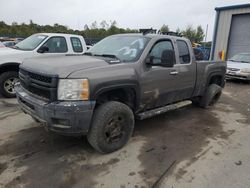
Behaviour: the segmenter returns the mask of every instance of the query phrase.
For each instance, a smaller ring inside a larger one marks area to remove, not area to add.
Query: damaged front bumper
[[[95,105],[95,101],[64,101],[48,102],[44,100],[38,98],[31,94],[20,86],[21,85],[16,85],[15,89],[18,102],[22,110],[26,113],[30,115],[35,119],[40,122],[44,123],[46,125],[47,129],[60,134],[72,136],[81,135],[86,135],[90,127],[93,111]]]

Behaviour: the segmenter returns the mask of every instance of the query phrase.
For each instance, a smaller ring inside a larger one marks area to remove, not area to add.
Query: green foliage
[[[117,27],[117,22],[115,21],[110,21],[110,23],[104,20],[100,23],[100,28],[99,25],[96,21],[94,22],[89,26],[85,23],[83,30],[75,30],[71,29],[66,26],[57,24],[57,23],[52,26],[50,25],[39,25],[30,20],[29,24],[27,24],[23,23],[19,24],[16,22],[14,22],[10,25],[9,25],[2,21],[0,21],[0,36],[25,37],[29,36],[35,33],[47,32],[48,33],[63,33],[78,34],[83,36],[86,38],[96,38],[100,39],[113,34],[126,33],[134,33],[139,31],[137,30],[125,29]]]
[[[198,26],[195,30],[192,25],[188,25],[185,30],[180,31],[179,27],[177,32],[181,33],[184,37],[188,38],[193,42],[194,42],[198,43],[202,41],[205,35],[204,36],[204,31],[201,26]]]
[[[23,23],[19,24],[16,22],[14,22],[10,25],[9,25],[2,21],[0,21],[0,36],[25,37],[29,36],[35,33],[45,32],[50,33],[63,33],[78,34],[83,36],[87,38],[101,39],[105,37],[113,34],[126,33],[135,33],[140,31],[127,28],[126,29],[117,27],[117,21],[110,21],[108,22],[104,20],[99,23],[95,21],[89,25],[85,24],[83,30],[75,30],[71,29],[66,26],[55,23],[53,26],[49,25],[39,25],[30,20],[29,24]],[[201,42],[204,37],[204,32],[201,26],[199,26],[195,29],[190,25],[183,30],[177,29],[176,32],[180,33],[184,36],[188,38],[193,42]],[[161,32],[166,32],[170,31],[169,26],[164,24],[160,29]]]
[[[204,32],[201,26],[198,26],[196,30],[196,38],[197,42],[201,42],[205,36],[204,33]]]
[[[170,30],[167,24],[166,26],[165,23],[160,29],[161,32],[169,32]]]
[[[176,33],[181,33],[181,31],[179,27],[176,29]]]

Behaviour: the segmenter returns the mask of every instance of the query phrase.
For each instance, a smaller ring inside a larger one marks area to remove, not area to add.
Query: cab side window
[[[179,53],[179,56],[180,64],[189,64],[191,59],[190,53],[188,47],[187,43],[186,42],[181,40],[177,40],[177,45]]]
[[[73,49],[73,51],[78,53],[83,52],[83,50],[82,45],[80,39],[75,37],[71,37],[70,40],[71,38],[71,42]]]
[[[151,50],[149,55],[151,56],[149,57],[153,57],[153,64],[157,64],[161,63],[161,56],[163,51],[166,50],[174,50],[173,47],[172,42],[167,40],[165,41],[161,41],[157,42]]]
[[[49,51],[46,53],[64,53],[68,51],[66,39],[63,37],[52,37],[46,41],[46,43],[42,46],[44,46],[48,47]]]

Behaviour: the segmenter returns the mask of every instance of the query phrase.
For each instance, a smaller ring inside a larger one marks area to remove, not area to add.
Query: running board
[[[166,106],[151,110],[147,111],[137,114],[137,118],[140,120],[147,119],[145,118],[150,118],[156,115],[157,115],[170,111],[186,106],[191,104],[192,102],[188,100],[184,100],[186,101],[182,101],[177,103],[171,104]]]

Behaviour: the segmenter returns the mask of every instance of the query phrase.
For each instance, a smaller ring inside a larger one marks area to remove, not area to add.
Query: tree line
[[[185,29],[181,30],[180,28],[177,28],[175,32],[181,35],[182,36],[183,36],[190,39],[193,42],[199,43],[203,41],[203,39],[205,36],[204,31],[202,27],[200,25],[195,28],[191,25],[188,25]],[[168,26],[164,24],[160,29],[161,32],[169,32],[170,30]]]
[[[105,20],[99,23],[95,21],[89,25],[86,24],[82,30],[74,30],[66,26],[58,24],[50,25],[41,25],[37,24],[30,20],[29,24],[24,23],[18,24],[16,21],[9,25],[4,22],[5,21],[0,21],[0,36],[19,37],[26,37],[36,33],[46,32],[51,33],[66,33],[82,35],[85,38],[92,38],[101,39],[107,36],[115,34],[124,33],[136,33],[140,31],[136,29],[124,28],[117,27],[117,21],[113,21],[107,22]],[[175,31],[183,36],[189,38],[193,42],[199,42],[203,41],[204,36],[204,32],[203,27],[199,26],[195,28],[189,24],[185,29],[181,30],[179,28]],[[169,26],[164,24],[160,29],[161,32],[166,32],[170,31]]]

